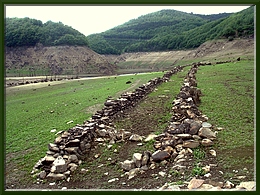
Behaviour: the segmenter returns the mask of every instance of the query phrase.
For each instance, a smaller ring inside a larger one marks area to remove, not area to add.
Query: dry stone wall
[[[149,169],[153,169],[156,167],[156,163],[161,163],[164,161],[174,161],[174,169],[178,170],[187,168],[182,164],[185,164],[185,156],[192,153],[191,149],[200,146],[211,146],[216,138],[216,134],[211,129],[211,124],[207,123],[208,118],[204,115],[201,112],[198,108],[200,101],[201,91],[197,88],[196,73],[198,68],[201,63],[194,63],[185,78],[179,93],[173,103],[173,107],[172,108],[173,114],[170,122],[164,133],[159,135],[151,134],[146,137],[145,141],[155,140],[153,144],[155,151],[145,151],[141,153],[134,153],[132,159],[121,162],[121,168],[128,172],[129,178],[130,179],[135,176],[138,172]],[[211,150],[212,155],[216,155],[215,151]],[[204,170],[208,170],[207,166]]]
[[[134,140],[139,139],[138,135],[133,135],[129,132],[125,131],[117,131],[112,124],[113,119],[117,117],[127,109],[134,106],[144,97],[155,89],[155,87],[164,82],[168,81],[172,75],[182,70],[184,66],[177,66],[172,70],[165,73],[162,78],[159,77],[151,80],[147,83],[142,85],[133,91],[124,93],[117,99],[107,99],[102,110],[96,112],[91,119],[85,122],[84,124],[75,126],[67,131],[61,131],[56,134],[58,136],[53,143],[48,144],[48,151],[46,152],[46,156],[39,160],[35,165],[31,173],[41,179],[60,180],[68,178],[71,173],[77,169],[77,168],[87,156],[88,153],[92,150],[94,145],[100,141],[109,140],[113,143],[119,140],[130,139]]]

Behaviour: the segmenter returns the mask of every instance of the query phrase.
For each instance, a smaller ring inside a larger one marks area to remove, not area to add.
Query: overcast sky
[[[60,5],[56,6],[53,5],[49,6],[45,5],[43,6],[39,5],[35,6],[13,5],[9,5],[5,7],[5,17],[15,17],[22,18],[27,17],[36,19],[40,20],[44,23],[50,20],[54,22],[61,22],[66,25],[70,26],[75,29],[87,36],[90,34],[103,32],[114,27],[122,24],[132,19],[137,18],[142,15],[158,11],[164,9],[172,9],[181,11],[189,13],[193,12],[195,14],[207,14],[228,13],[232,13],[240,11],[249,7],[244,5],[226,5],[222,6],[218,5],[202,6],[194,6],[190,5],[182,6],[171,5],[165,6],[154,5],[148,6],[150,5],[134,6],[135,5],[127,6],[128,5],[120,6],[113,6],[109,5],[107,6],[79,5],[75,6],[71,5],[63,6]]]

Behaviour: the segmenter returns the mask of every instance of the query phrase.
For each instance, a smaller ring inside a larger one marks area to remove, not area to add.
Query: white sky
[[[87,36],[90,34],[103,32],[114,27],[122,24],[130,20],[149,13],[158,11],[164,9],[172,9],[181,11],[189,13],[193,12],[195,14],[207,14],[228,13],[232,13],[240,11],[249,7],[249,5],[226,5],[222,6],[218,5],[202,6],[193,5],[179,6],[175,5],[164,5],[163,6],[157,5],[140,5],[136,6],[132,5],[115,6],[109,5],[103,6],[105,5],[74,5],[76,6],[70,5],[65,6],[59,5],[56,6],[52,5],[51,6],[45,5],[30,6],[18,5],[7,5],[5,8],[5,17],[15,17],[22,18],[27,17],[36,19],[40,20],[44,23],[50,20],[54,22],[61,22],[66,25],[70,26],[75,29]]]

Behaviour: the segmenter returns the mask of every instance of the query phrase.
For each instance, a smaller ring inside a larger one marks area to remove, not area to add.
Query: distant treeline
[[[84,45],[88,46],[88,42],[86,36],[82,34],[78,31],[69,26],[65,25],[61,22],[57,23],[50,21],[43,23],[39,20],[27,18],[5,18],[5,45],[9,47],[26,46],[34,46],[38,43],[45,46],[68,45],[79,45],[83,46]]]
[[[119,54],[125,52],[138,52],[161,51],[183,49],[191,49],[197,47],[208,40],[223,38],[231,40],[240,37],[248,37],[254,35],[254,7],[253,6],[234,14],[227,13],[208,15],[204,15],[182,12],[174,10],[163,10],[142,16],[136,19],[131,20],[121,25],[102,33],[89,35],[88,38],[90,48],[101,54]]]

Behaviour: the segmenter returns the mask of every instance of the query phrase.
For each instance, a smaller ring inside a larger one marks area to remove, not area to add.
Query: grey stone
[[[187,139],[188,139],[192,137],[191,134],[178,134],[176,135],[178,138]]]
[[[199,141],[195,140],[187,140],[183,142],[183,147],[191,148],[195,148],[199,146],[200,145]]]
[[[203,127],[201,128],[200,129],[198,133],[199,136],[205,138],[211,139],[215,139],[216,137],[215,133],[208,128]]]
[[[199,122],[195,121],[194,120],[191,124],[190,122],[190,127],[189,134],[193,135],[197,134],[200,128],[201,128],[201,124]]]
[[[45,161],[53,163],[52,162],[56,159],[54,157],[50,155],[46,155],[45,157]]]
[[[144,141],[147,142],[151,140],[152,140],[158,136],[154,134],[149,134],[145,139]]]
[[[62,140],[61,136],[60,136],[56,138],[54,142],[55,144],[59,144]]]
[[[135,163],[132,159],[131,161],[129,160],[124,160],[126,161],[119,163],[121,164],[121,168],[125,170],[126,171],[128,171],[134,168],[135,168]]]
[[[68,167],[69,167],[71,172],[75,171],[77,169],[78,165],[74,163],[70,163],[69,165],[68,163]]]
[[[209,139],[206,138],[202,140],[201,143],[203,146],[212,146],[214,144],[213,141],[212,141]]]
[[[45,178],[47,173],[45,171],[41,171],[38,175],[38,176],[40,179],[44,179]]]
[[[140,169],[141,168],[135,168],[130,170],[128,175],[128,179],[131,179],[136,176]]]
[[[157,151],[152,154],[152,158],[155,162],[159,162],[167,159],[170,158],[170,154],[168,152],[159,150]]]
[[[69,156],[68,161],[73,163],[77,163],[78,161],[78,157],[75,155],[73,154]]]
[[[254,181],[250,181],[246,182],[242,182],[236,187],[239,188],[246,188],[248,190],[255,190],[256,186],[256,182]]]
[[[64,159],[60,156],[58,157],[57,157],[53,163],[53,166],[51,168],[51,172],[54,173],[61,173],[66,171],[67,169],[67,165]]]
[[[143,138],[139,135],[135,134],[134,134],[130,136],[129,140],[134,141],[142,141]]]
[[[230,189],[234,187],[235,186],[232,182],[228,181],[226,181],[226,183],[224,185],[225,188]]]
[[[151,155],[151,153],[147,151],[145,151],[144,153],[143,151],[142,163],[141,161],[142,166],[148,165]]]
[[[205,180],[200,179],[196,179],[195,177],[193,178],[192,178],[188,185],[188,189],[196,189],[200,187],[201,185],[202,187],[202,183],[203,184]]]
[[[211,155],[216,157],[216,151],[212,149],[210,150],[209,151],[209,152]]]
[[[48,144],[49,151],[50,150],[55,152],[59,152],[59,147],[58,149],[57,144],[49,143],[51,144]]]
[[[56,180],[61,180],[66,179],[66,176],[64,174],[60,174],[50,173],[46,176],[46,178]]]
[[[73,140],[72,140],[67,143],[66,142],[66,147],[76,147],[80,146],[80,140],[79,139],[75,139]]]
[[[202,127],[209,128],[213,127],[212,126],[210,123],[204,122],[202,123]]]
[[[99,136],[104,137],[107,135],[107,131],[104,129],[102,129],[98,131]]]
[[[135,163],[136,167],[140,168],[142,164],[142,154],[140,153],[134,153],[132,158]]]
[[[78,147],[69,147],[67,148],[64,149],[70,154],[74,154],[78,152],[77,151]]]

